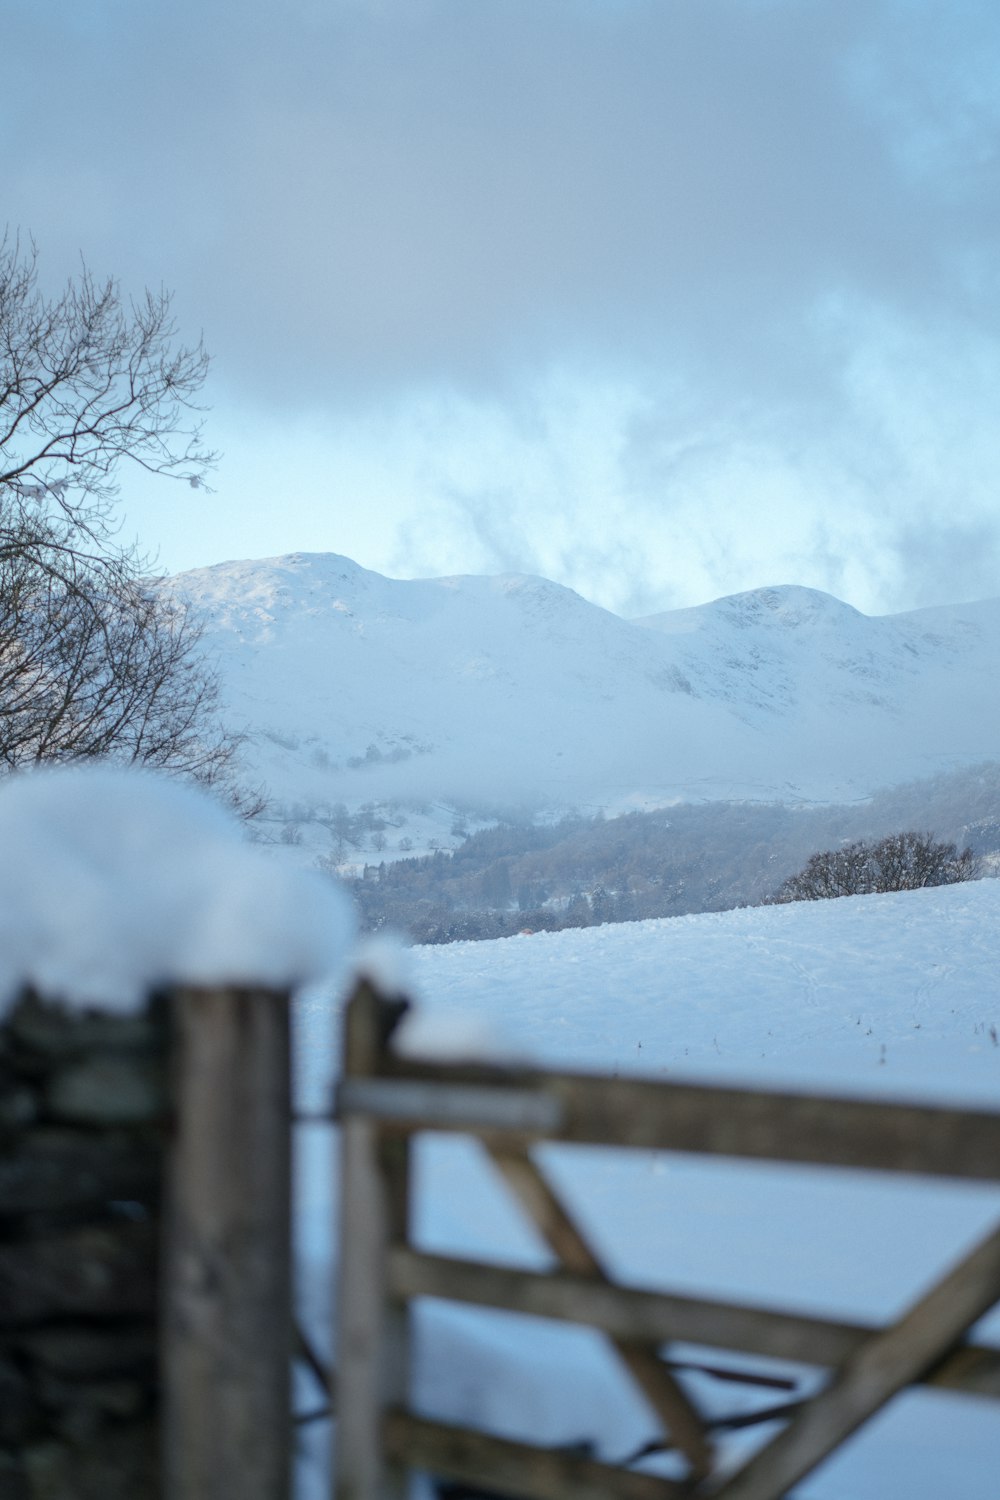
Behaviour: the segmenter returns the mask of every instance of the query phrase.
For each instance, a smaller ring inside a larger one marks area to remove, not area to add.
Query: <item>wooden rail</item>
[[[418,1130],[468,1132],[487,1137],[493,1130],[526,1143],[538,1140],[664,1150],[909,1173],[1000,1182],[1000,1113],[760,1090],[740,1090],[709,1085],[550,1072],[512,1072],[506,1089],[497,1071],[451,1065],[407,1064],[389,1053],[382,1078],[344,1079],[337,1104],[342,1116],[358,1115],[407,1132]]]
[[[393,1054],[388,1038],[397,1012],[363,983],[347,1008],[344,1076],[337,1095],[343,1154],[339,1292],[339,1400],[335,1500],[397,1500],[411,1466],[497,1494],[544,1500],[619,1497],[623,1500],[778,1500],[903,1388],[919,1384],[1000,1400],[1000,1350],[967,1342],[968,1330],[1000,1299],[1000,1228],[989,1235],[891,1325],[878,1327],[616,1285],[529,1150],[536,1141],[613,1145],[1000,1183],[1000,1112],[542,1071],[414,1061]],[[688,1476],[678,1482],[417,1417],[408,1408],[408,1303],[422,1295],[590,1325],[604,1334],[620,1364],[660,1420],[664,1447],[684,1455]],[[556,1270],[538,1273],[420,1253],[408,1242],[410,1137],[422,1130],[472,1133],[483,1142],[495,1167],[556,1256]],[[827,1383],[813,1398],[786,1400],[778,1410],[785,1425],[740,1467],[724,1476],[716,1461],[714,1430],[682,1385],[669,1345],[681,1342],[828,1369]]]

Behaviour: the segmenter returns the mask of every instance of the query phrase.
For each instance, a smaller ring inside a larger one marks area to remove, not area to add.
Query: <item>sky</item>
[[[280,0],[146,0],[0,0],[5,82],[1,103],[0,224],[35,236],[46,283],[56,289],[81,265],[118,278],[126,296],[166,285],[181,335],[211,350],[206,438],[223,453],[208,492],[122,474],[122,525],[167,571],[293,551],[337,551],[393,577],[512,571],[541,573],[624,615],[639,615],[776,583],[820,587],[872,614],[1000,594],[1000,11],[993,0]]]

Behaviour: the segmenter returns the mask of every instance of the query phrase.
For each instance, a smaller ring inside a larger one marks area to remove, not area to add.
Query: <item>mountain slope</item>
[[[333,554],[295,555],[266,561],[229,563],[177,576],[170,586],[202,611],[232,717],[248,727],[250,767],[286,805],[404,801],[499,809],[619,808],[709,797],[824,800],[863,796],[877,785],[996,757],[1000,737],[1000,708],[994,686],[1000,651],[1000,600],[871,619],[818,591],[792,587],[764,589],[637,621],[626,621],[547,580],[519,575],[392,581]]]

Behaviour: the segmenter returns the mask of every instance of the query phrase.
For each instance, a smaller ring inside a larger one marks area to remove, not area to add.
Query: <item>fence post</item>
[[[290,1417],[289,1378],[291,1343],[289,1003],[287,994],[257,989],[189,988],[175,991],[172,1084],[174,1119],[167,1161],[162,1284],[162,1341],[164,1500],[288,1500],[290,1485]]]
[[[382,1420],[387,1407],[406,1404],[409,1381],[409,1330],[406,1303],[389,1299],[387,1281],[387,1252],[390,1244],[407,1238],[409,1202],[409,1138],[403,1135],[384,1139],[376,1121],[349,1115],[341,1120],[341,1232],[338,1280],[338,1388],[334,1486],[335,1500],[402,1500],[406,1490],[406,1468],[386,1462],[383,1447]],[[377,1074],[394,1011],[365,980],[361,980],[346,1010],[343,1072],[346,1078]]]

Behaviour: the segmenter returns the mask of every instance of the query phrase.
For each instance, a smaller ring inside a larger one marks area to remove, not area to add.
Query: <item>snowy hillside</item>
[[[178,576],[170,585],[204,612],[232,718],[250,731],[250,772],[267,782],[282,817],[308,824],[311,808],[388,802],[442,805],[445,832],[453,809],[615,809],[659,805],[676,798],[850,799],[886,783],[994,758],[1000,741],[1000,702],[994,690],[1000,647],[1000,600],[871,619],[819,592],[793,587],[765,589],[638,621],[626,621],[543,579],[517,575],[390,581],[336,555],[296,555],[267,561],[230,563]]]
[[[410,959],[428,1038],[438,1046],[479,1025],[520,1055],[553,1065],[987,1105],[1000,1106],[1000,882],[978,884],[414,950]],[[602,1254],[624,1281],[874,1323],[891,1319],[1000,1220],[1000,1188],[654,1153],[549,1147],[544,1158]],[[651,1421],[594,1337],[544,1322],[430,1303],[420,1311],[416,1400],[421,1410],[445,1420],[478,1421],[501,1434],[557,1443],[594,1442],[601,1454],[619,1460],[651,1437]],[[887,1500],[993,1500],[1000,1411],[995,1401],[918,1391],[901,1396],[828,1464],[794,1489],[805,1500]],[[539,1266],[549,1262],[477,1150],[439,1137],[420,1147],[418,1239],[428,1250]],[[334,1164],[318,1130],[302,1135],[302,1249],[320,1300],[330,1286],[324,1247]],[[316,1103],[336,1057],[329,1006],[317,997],[301,1002],[298,1052],[305,1087]],[[774,1394],[686,1374],[696,1400],[715,1414],[773,1402]],[[724,1440],[733,1458],[773,1429],[757,1428]],[[977,1339],[1000,1343],[1000,1317],[994,1312],[977,1329]],[[774,1366],[804,1390],[816,1372]],[[674,1345],[672,1355],[697,1359],[700,1352]]]

